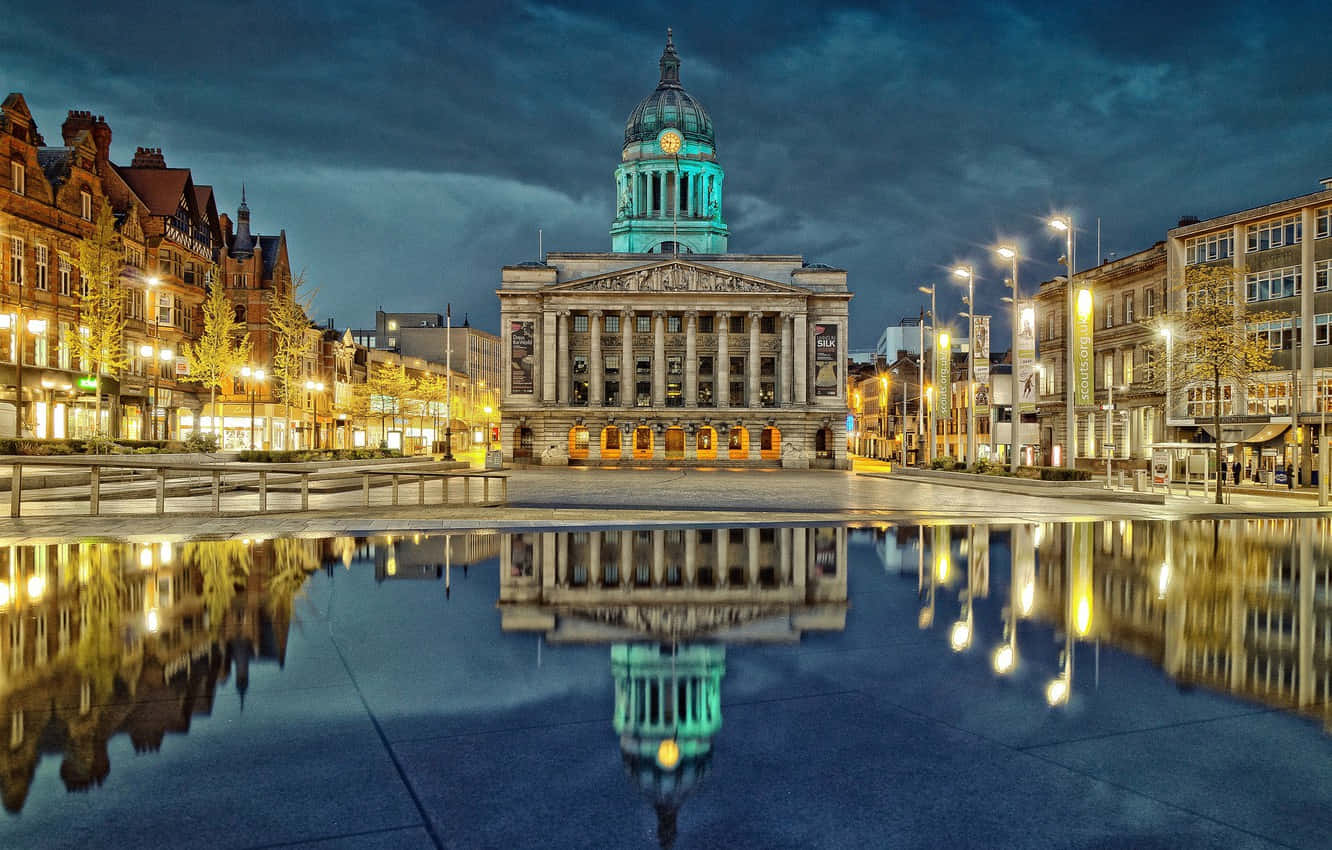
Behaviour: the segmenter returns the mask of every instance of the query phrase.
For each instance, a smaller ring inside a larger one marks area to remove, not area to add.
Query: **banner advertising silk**
[[[838,348],[838,325],[821,323],[813,325],[815,348],[815,395],[822,397],[837,396],[839,391]]]
[[[1020,308],[1016,350],[1018,385],[1017,400],[1019,412],[1023,414],[1035,413],[1038,388],[1038,376],[1035,368],[1036,342],[1034,311],[1030,301]]]
[[[1077,292],[1074,328],[1074,355],[1075,405],[1089,406],[1094,403],[1093,365],[1093,299],[1090,289],[1082,289]]]
[[[534,362],[534,323],[530,321],[512,321],[510,334],[511,354],[511,394],[533,394],[534,390],[533,372]]]
[[[977,416],[990,415],[990,315],[975,315],[972,321],[972,342],[975,347],[973,357],[975,386],[974,391],[975,411]]]
[[[951,342],[950,335],[945,331],[936,332],[933,382],[935,393],[934,408],[936,417],[949,417],[951,396]]]

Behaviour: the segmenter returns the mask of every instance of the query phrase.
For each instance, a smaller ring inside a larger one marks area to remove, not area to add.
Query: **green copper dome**
[[[637,105],[626,122],[625,144],[655,140],[665,127],[678,128],[688,140],[715,146],[712,121],[706,109],[681,86],[679,79],[680,61],[673,42],[672,32],[668,29],[667,43],[660,60],[661,76],[657,88]]]

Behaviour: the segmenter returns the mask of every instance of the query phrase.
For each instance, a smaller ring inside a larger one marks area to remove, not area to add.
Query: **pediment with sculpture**
[[[683,262],[667,262],[618,271],[557,285],[547,291],[672,292],[808,294],[807,290],[716,267]]]

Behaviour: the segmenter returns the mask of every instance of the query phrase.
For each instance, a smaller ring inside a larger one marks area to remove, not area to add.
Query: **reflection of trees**
[[[79,547],[77,576],[83,581],[80,595],[81,617],[79,638],[76,653],[76,669],[90,681],[96,698],[103,699],[111,695],[115,678],[125,654],[125,643],[121,636],[126,586],[118,557],[121,547],[93,545]]]
[[[210,633],[216,635],[221,631],[225,616],[235,598],[238,588],[249,575],[252,563],[251,548],[241,541],[230,540],[190,543],[185,544],[182,555],[184,563],[199,570],[202,578],[204,607],[207,614]]]
[[[269,610],[276,621],[290,623],[295,600],[305,584],[308,574],[318,569],[319,559],[316,549],[319,541],[292,539],[277,539],[272,542],[272,564],[266,587]]]

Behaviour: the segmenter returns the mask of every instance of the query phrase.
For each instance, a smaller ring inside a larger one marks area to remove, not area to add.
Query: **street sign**
[[[78,387],[85,390],[94,391],[98,390],[98,377],[91,375],[79,377],[76,382]]]
[[[1171,460],[1169,451],[1154,451],[1152,455],[1152,473],[1154,485],[1168,485],[1170,481]]]

